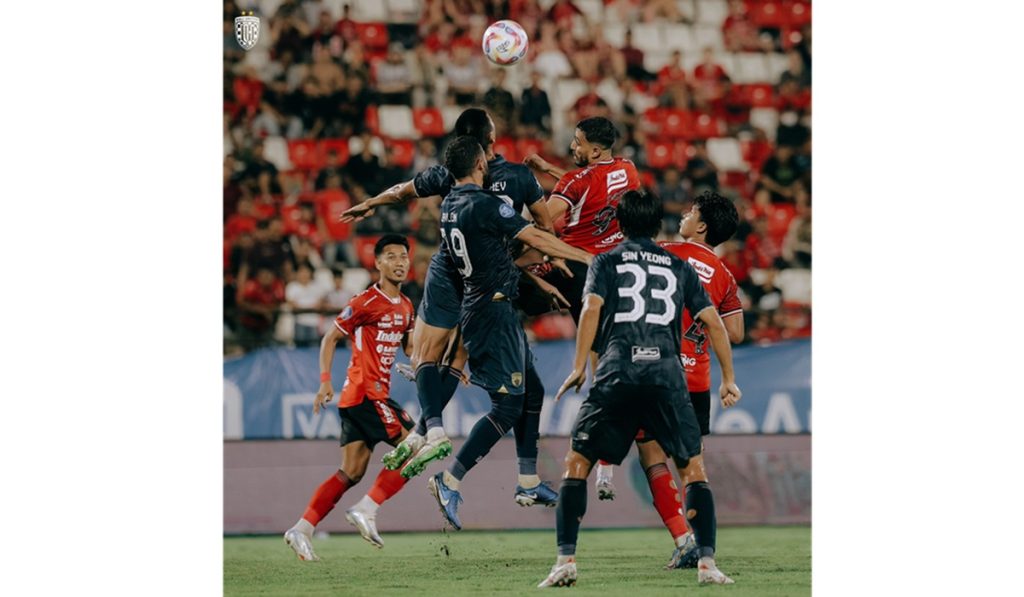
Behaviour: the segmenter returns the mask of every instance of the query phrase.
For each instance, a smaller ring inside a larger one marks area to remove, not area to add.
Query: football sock
[[[451,489],[458,492],[460,486],[461,476],[457,477],[453,474],[447,470],[443,472],[443,479],[445,484]]]
[[[559,556],[571,556],[575,554],[578,535],[582,518],[586,512],[587,498],[586,479],[564,479],[561,486],[556,511],[556,533]]]
[[[516,443],[519,471],[520,475],[535,475],[538,450],[539,430],[540,417],[544,398],[544,387],[534,367],[531,365],[527,367],[524,404],[522,413],[513,427]]]
[[[517,482],[519,486],[525,489],[535,488],[535,487],[539,486],[541,481],[539,476],[535,474],[519,474]]]
[[[686,513],[686,519],[693,531],[699,550],[699,557],[714,557],[716,538],[716,521],[713,496],[709,486],[706,482],[695,482],[687,485],[685,501]]]
[[[315,527],[305,519],[300,518],[298,522],[292,527],[309,537],[311,537],[314,531]]]
[[[664,524],[674,539],[678,539],[687,532],[687,526],[680,509],[681,503],[678,490],[670,470],[664,463],[657,463],[646,469],[646,474],[653,498],[653,504]]]
[[[367,495],[371,499],[378,505],[382,504],[400,491],[406,483],[407,479],[402,477],[399,470],[389,470],[385,468],[380,471]]]
[[[477,421],[463,445],[456,456],[453,463],[449,469],[452,475],[461,480],[465,474],[475,466],[508,431],[522,414],[524,395],[512,395],[491,393],[492,408],[490,412]]]
[[[441,387],[438,395],[441,398],[440,407],[441,413],[453,396],[461,380],[462,370],[450,368],[445,368],[446,374],[441,372]],[[421,417],[414,431],[420,435],[426,435],[427,423],[425,415]],[[441,426],[440,422],[435,426]]]
[[[367,494],[363,496],[360,500],[353,508],[372,515],[377,512],[379,505],[376,501]]]
[[[331,511],[348,488],[354,485],[343,471],[339,470],[327,479],[317,488],[312,497],[303,516],[306,521],[315,526]]]
[[[597,480],[604,480],[611,481],[613,476],[613,466],[605,461],[599,461],[597,467]]]
[[[442,426],[442,415],[443,407],[440,402],[439,395],[442,382],[441,374],[436,363],[422,363],[416,370],[416,379],[417,394],[423,418],[427,429]]]

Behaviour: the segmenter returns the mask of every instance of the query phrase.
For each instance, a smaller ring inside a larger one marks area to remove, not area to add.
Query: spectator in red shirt
[[[571,108],[570,113],[569,122],[578,122],[584,119],[599,116],[606,118],[611,118],[611,111],[606,101],[598,95],[593,84],[589,84],[587,93],[578,98]]]
[[[731,0],[729,6],[729,14],[723,23],[722,30],[726,49],[731,52],[750,51],[756,51],[761,49],[758,29],[749,16],[743,0]]]
[[[253,202],[249,199],[241,199],[238,203],[237,212],[231,215],[225,225],[224,233],[225,244],[232,244],[237,237],[242,233],[253,233],[256,228],[257,220],[253,214]]]
[[[560,28],[572,30],[573,25],[573,20],[576,15],[583,16],[582,11],[570,0],[557,0],[549,10],[547,16],[548,20],[552,21]]]
[[[702,62],[695,67],[692,79],[698,101],[711,103],[723,97],[728,76],[723,67],[714,61],[714,51],[712,47],[705,47],[702,56]]]
[[[686,72],[682,64],[682,53],[678,50],[674,50],[671,55],[671,59],[669,63],[661,68],[657,75],[657,79],[658,83],[666,87],[674,85],[686,85],[688,77]]]
[[[351,5],[346,3],[342,8],[342,16],[337,22],[334,27],[335,33],[341,37],[347,44],[358,39],[358,30],[357,23],[350,17],[351,9]]]
[[[281,280],[275,276],[270,268],[259,268],[255,279],[249,280],[245,283],[238,301],[238,308],[240,312],[240,342],[245,350],[250,350],[269,344],[272,338],[273,330],[279,307],[284,301],[284,286]]]
[[[320,217],[324,224],[325,242],[323,248],[324,258],[328,266],[333,267],[336,262],[341,261],[349,265],[357,265],[354,248],[350,242],[352,234],[350,223],[341,222],[339,218],[342,212],[349,208],[352,204],[350,196],[341,187],[341,178],[337,174],[327,177],[325,188],[315,195]]]

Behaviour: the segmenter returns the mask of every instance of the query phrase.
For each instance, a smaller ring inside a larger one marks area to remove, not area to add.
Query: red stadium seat
[[[784,3],[783,12],[786,26],[794,28],[799,28],[811,23],[811,2],[794,1]]]
[[[386,146],[392,150],[392,162],[397,166],[404,168],[410,168],[415,158],[415,150],[413,141],[409,140],[403,140],[391,139],[386,142]]]
[[[644,112],[642,120],[646,128],[654,130],[655,134],[659,134],[663,127],[669,110],[666,108],[650,108]]]
[[[376,105],[370,105],[366,108],[365,115],[366,125],[375,136],[379,136],[379,124],[378,109]]]
[[[739,171],[719,172],[719,179],[722,186],[734,189],[738,191],[744,196],[749,196],[749,178],[748,173]]]
[[[355,236],[355,246],[359,262],[362,267],[370,271],[376,269],[375,262],[374,247],[376,243],[382,236]]]
[[[493,149],[496,154],[504,156],[507,161],[514,162],[518,162],[520,159],[515,139],[510,137],[501,137],[496,139]]]
[[[774,87],[770,84],[752,84],[747,86],[747,92],[746,96],[751,107],[775,107]]]
[[[692,113],[679,109],[671,109],[667,111],[662,129],[661,136],[666,136],[673,139],[688,139],[693,137],[694,131],[694,119]]]
[[[764,162],[771,156],[772,152],[771,143],[765,140],[760,140],[740,139],[740,148],[743,160],[748,164],[752,170],[759,171]]]
[[[640,179],[641,183],[645,189],[653,189],[656,183],[656,179],[654,173],[649,170],[639,170]]]
[[[778,28],[784,25],[787,19],[784,13],[782,2],[775,0],[764,0],[764,1],[753,4],[749,13],[754,24],[760,27],[771,27]]]
[[[350,156],[349,145],[349,139],[325,139],[320,142],[320,149],[325,161],[329,151],[334,150],[337,154],[340,165],[344,165],[348,160]]]
[[[674,144],[670,141],[648,140],[645,145],[647,161],[647,165],[653,169],[662,170],[673,166],[673,156]]]
[[[696,138],[703,139],[722,136],[724,129],[722,122],[718,118],[708,114],[699,114],[694,121],[694,128],[693,133]]]
[[[696,152],[694,148],[691,145],[684,141],[675,141],[673,148],[673,160],[676,165],[681,168],[685,168],[689,160]]]
[[[319,148],[316,140],[309,139],[288,140],[288,147],[289,159],[296,168],[303,170],[314,170],[322,168],[324,164],[324,157]]]
[[[413,121],[416,129],[421,135],[434,138],[441,137],[445,135],[443,116],[440,110],[436,108],[413,108]]]
[[[529,155],[534,153],[541,154],[544,149],[544,142],[541,140],[533,138],[523,138],[518,141],[517,146],[518,152],[521,158],[524,158]]]
[[[382,23],[359,23],[357,26],[357,31],[360,41],[369,49],[386,49],[388,45],[389,39],[388,31],[386,25]]]

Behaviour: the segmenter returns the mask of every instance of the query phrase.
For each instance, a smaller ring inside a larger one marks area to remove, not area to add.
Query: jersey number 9
[[[450,242],[444,228],[441,228],[442,239],[447,243],[452,254],[459,259],[455,260],[457,269],[465,277],[469,277],[473,271],[473,267],[469,257],[464,236],[458,228],[452,228]]]

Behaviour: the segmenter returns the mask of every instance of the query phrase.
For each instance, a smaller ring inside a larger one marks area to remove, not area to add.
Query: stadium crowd
[[[226,352],[274,343],[315,344],[331,319],[353,296],[373,282],[373,244],[384,233],[408,234],[413,247],[413,274],[403,290],[418,305],[429,257],[440,242],[437,204],[427,201],[381,210],[355,225],[340,223],[339,213],[438,162],[457,114],[469,105],[487,108],[497,125],[496,151],[515,161],[535,152],[566,168],[573,123],[588,116],[607,116],[621,128],[622,139],[615,153],[635,161],[647,186],[664,201],[666,216],[661,239],[676,239],[679,220],[697,194],[710,187],[733,199],[741,215],[740,230],[718,250],[741,286],[749,342],[766,342],[810,335],[811,199],[811,50],[810,3],[803,0],[363,0],[227,0],[224,13],[224,317]],[[486,25],[503,17],[518,21],[532,40],[526,62],[507,68],[490,65],[479,48]],[[575,329],[567,315],[553,314],[532,320],[529,331],[538,340],[574,337]],[[246,53],[235,39],[234,18],[252,9],[262,18],[259,43]],[[556,181],[539,173],[540,184],[550,191]]]

